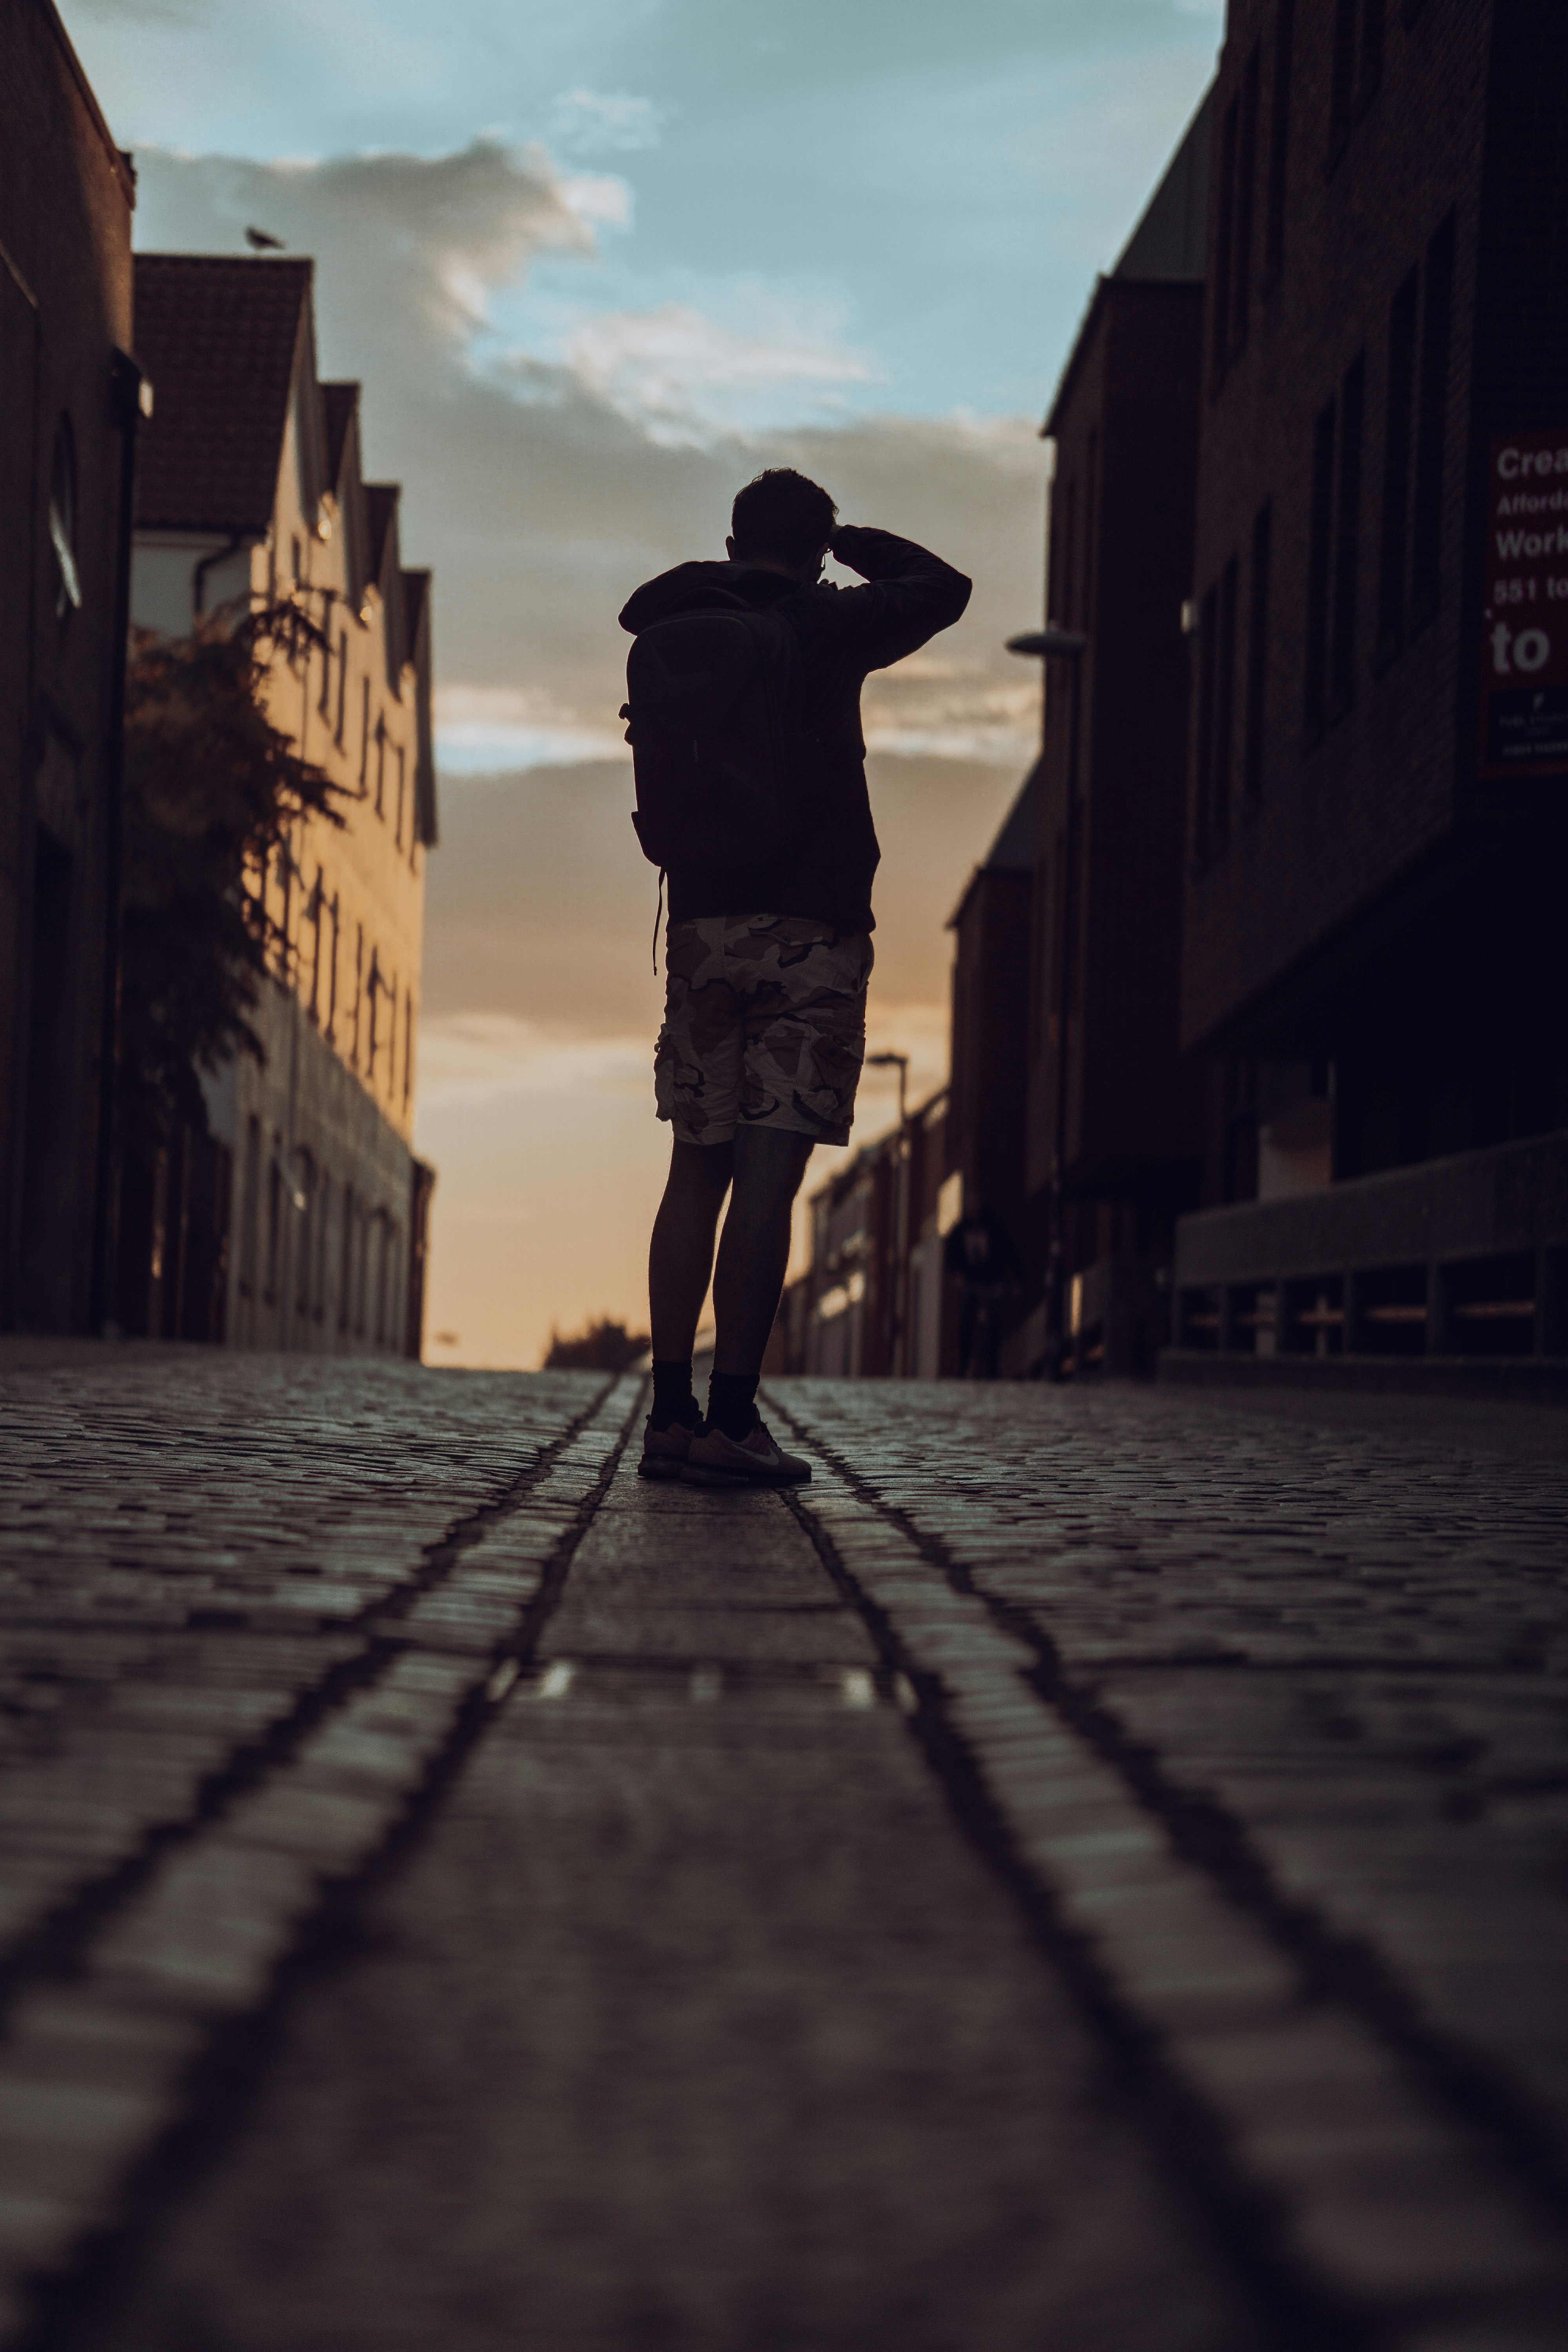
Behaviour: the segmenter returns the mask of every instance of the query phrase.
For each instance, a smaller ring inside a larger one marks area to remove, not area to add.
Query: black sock
[[[739,1444],[749,1434],[755,1420],[754,1401],[760,1377],[719,1373],[710,1374],[707,1419],[710,1424]]]
[[[654,1394],[650,1418],[654,1429],[662,1431],[677,1421],[689,1429],[695,1426],[701,1416],[692,1386],[692,1363],[690,1359],[678,1361],[653,1360]]]

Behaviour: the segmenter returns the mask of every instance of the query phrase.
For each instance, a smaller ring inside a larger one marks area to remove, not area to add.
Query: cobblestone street
[[[638,1381],[10,1343],[0,1363],[4,2048],[0,2052],[0,2337],[20,2352],[1547,2352],[1568,2339],[1568,1449],[1552,1410],[1163,1391],[816,1381],[776,1382],[765,1408],[815,1461],[797,1497],[645,1486],[633,1475]]]

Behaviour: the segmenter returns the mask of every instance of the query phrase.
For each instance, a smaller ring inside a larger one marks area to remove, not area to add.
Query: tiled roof
[[[327,476],[329,485],[334,491],[339,488],[347,434],[359,403],[361,387],[358,382],[344,381],[321,383],[326,436]]]
[[[273,512],[289,389],[303,311],[310,301],[312,265],[309,260],[228,258],[174,255],[139,255],[135,260],[135,352],[154,388],[154,414],[138,439],[135,520],[140,528],[264,532]]]

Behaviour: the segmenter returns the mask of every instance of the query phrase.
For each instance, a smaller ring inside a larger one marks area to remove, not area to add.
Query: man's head
[[[725,544],[731,560],[762,564],[811,583],[816,581],[837,520],[837,507],[826,490],[791,468],[766,469],[738,493],[732,507],[731,535]]]

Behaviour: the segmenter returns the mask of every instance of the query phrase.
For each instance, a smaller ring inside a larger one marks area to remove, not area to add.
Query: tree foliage
[[[589,1322],[580,1334],[564,1337],[554,1330],[542,1368],[603,1370],[618,1373],[629,1370],[650,1347],[649,1335],[632,1333],[625,1323],[604,1317]]]
[[[199,619],[191,636],[174,639],[136,631],[129,662],[125,720],[121,1048],[121,1093],[128,1142],[155,1145],[180,1121],[206,1131],[205,1103],[197,1073],[214,1071],[239,1050],[264,1058],[252,1018],[269,964],[282,945],[261,893],[245,887],[247,873],[263,874],[275,855],[288,855],[291,828],[307,813],[342,824],[325,772],[300,758],[289,735],[270,723],[262,699],[271,655],[298,662],[324,643],[318,628],[293,605],[281,603],[233,620]]]

